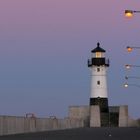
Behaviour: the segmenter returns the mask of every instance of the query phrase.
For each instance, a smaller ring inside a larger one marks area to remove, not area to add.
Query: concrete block
[[[109,126],[112,127],[118,127],[119,123],[119,108],[121,107],[117,106],[109,106]]]
[[[3,135],[3,116],[0,116],[0,135]]]
[[[58,125],[58,120],[59,119],[55,118],[53,120],[53,128],[54,130],[59,128]]]
[[[74,128],[83,127],[84,122],[83,119],[65,118],[66,119],[49,118],[28,118],[24,117],[8,116],[0,116],[0,135],[15,134],[22,133],[37,132],[41,131],[54,130],[65,129]]]
[[[120,106],[119,111],[119,127],[128,127],[128,106],[126,105],[122,105],[124,106]]]
[[[42,119],[40,119],[41,124],[40,122],[40,128],[38,129],[42,128],[43,125],[45,131],[46,130],[53,130],[53,119],[51,118],[45,118],[42,122]],[[39,129],[39,131],[40,131],[40,130]]]
[[[8,117],[7,115],[6,119],[7,123],[7,134],[12,134],[16,133],[16,118],[12,116],[13,117]]]
[[[90,127],[101,127],[101,120],[100,113],[100,109],[98,105],[94,105],[90,107]]]
[[[100,113],[101,127],[108,127],[109,125],[109,113]]]
[[[117,106],[109,106],[109,112],[114,113],[119,113],[119,108],[121,107]]]
[[[47,117],[46,119],[42,118],[43,119],[37,118],[36,121],[36,131],[45,131],[46,129],[46,125],[47,127],[46,123]]]
[[[15,133],[24,133],[24,117],[15,117],[15,124],[16,128]]]
[[[79,118],[82,119],[80,118],[87,119],[85,118],[89,117],[90,107],[88,106],[70,106],[69,109],[69,116],[68,114],[69,118],[77,118],[75,119]]]
[[[24,118],[24,132],[35,132],[36,128],[36,118]]]
[[[135,120],[129,117],[128,120],[128,127],[139,127],[139,123],[138,120]]]
[[[69,116],[67,117],[74,119],[83,119],[84,121],[84,125],[85,127],[89,126],[89,122],[90,110],[90,106],[70,106],[69,109]]]

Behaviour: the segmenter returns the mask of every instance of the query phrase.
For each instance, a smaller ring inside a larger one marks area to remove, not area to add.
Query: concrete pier
[[[100,109],[98,105],[92,105],[94,106],[90,106],[90,127],[101,127],[101,122]]]
[[[126,105],[122,105],[124,106],[120,106],[119,111],[119,127],[128,127],[128,106]]]
[[[0,140],[140,140],[140,128],[115,128],[117,127],[109,128],[104,127],[100,128],[82,128],[66,130],[52,131],[42,132],[32,133],[16,135],[12,135],[4,136],[0,137]]]

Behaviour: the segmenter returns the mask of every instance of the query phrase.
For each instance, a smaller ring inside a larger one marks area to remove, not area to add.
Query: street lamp
[[[135,86],[140,88],[140,85],[134,84],[128,84],[127,81],[124,85],[125,89],[126,88],[129,86]],[[132,76],[125,76],[125,79],[128,80],[129,78],[140,79],[140,77]]]
[[[128,86],[127,82],[126,84],[125,82],[124,87],[127,88]]]
[[[125,16],[128,17],[132,17],[134,13],[140,13],[140,11],[130,10],[125,10]]]
[[[133,13],[140,13],[140,11],[130,10],[126,9],[128,10],[125,10],[125,16],[127,17],[131,17],[135,14]],[[140,49],[140,47],[135,47],[127,46],[126,48],[128,52],[130,52],[134,49]],[[128,84],[127,81],[124,85],[125,89],[126,88],[129,86],[135,86],[140,88],[140,85],[134,84]],[[127,64],[126,66],[125,64],[126,69],[128,69],[132,67],[140,67],[140,66],[136,65],[131,65]],[[130,76],[125,76],[125,79],[128,80],[129,78],[133,78],[140,79],[140,77]]]
[[[134,86],[140,88],[140,85],[135,84],[131,84],[125,83],[124,86],[126,88],[130,86]]]
[[[126,64],[125,67],[126,69],[130,69],[132,67],[140,67],[140,65],[136,65]]]
[[[133,47],[127,46],[126,48],[128,52],[130,52],[134,49],[140,49],[140,47]]]
[[[129,78],[140,79],[140,77],[134,76],[125,76],[125,79],[128,80]]]

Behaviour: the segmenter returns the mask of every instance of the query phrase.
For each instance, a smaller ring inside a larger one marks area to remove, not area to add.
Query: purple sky
[[[106,56],[111,60],[111,65],[108,71],[108,78],[109,100],[110,105],[129,105],[130,116],[138,118],[140,115],[140,111],[138,107],[140,104],[140,88],[132,86],[127,89],[123,88],[124,78],[126,74],[129,76],[140,76],[140,70],[136,68],[128,71],[125,70],[124,65],[128,63],[140,65],[140,50],[136,50],[133,52],[128,54],[125,49],[127,45],[140,46],[139,35],[140,37],[140,15],[136,14],[131,20],[124,17],[124,9],[140,10],[140,1],[134,0],[118,0],[114,1],[110,0],[104,2],[103,0],[21,0],[1,0],[0,3],[0,78],[0,115],[18,115],[22,116],[29,112],[33,112],[39,117],[43,117],[55,115],[59,117],[67,116],[67,110],[69,105],[85,105],[89,104],[90,90],[90,70],[86,67],[87,59],[91,56],[90,51],[96,47],[96,43],[100,42],[102,47],[107,51]],[[135,79],[130,79],[129,82],[139,84],[140,81]]]

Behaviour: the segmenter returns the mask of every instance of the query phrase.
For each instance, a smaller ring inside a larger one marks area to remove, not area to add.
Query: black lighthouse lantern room
[[[105,52],[106,52],[102,47],[101,49],[100,44],[98,41],[97,46],[97,47],[91,51],[92,55],[92,57],[89,61],[88,59],[88,67],[97,66],[105,66],[109,67],[109,59],[106,60],[105,57]]]

